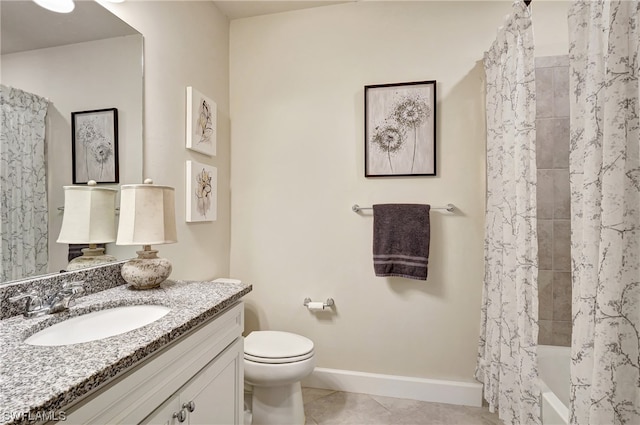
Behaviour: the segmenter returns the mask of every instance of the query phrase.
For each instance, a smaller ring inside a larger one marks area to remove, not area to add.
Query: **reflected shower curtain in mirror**
[[[572,336],[570,421],[574,424],[640,424],[640,84],[640,5],[638,1],[612,1],[591,0],[574,2],[569,13],[571,96],[570,124],[571,128],[570,175],[572,222],[573,331]]]
[[[1,127],[0,138],[0,197],[1,217],[0,221],[1,239],[1,267],[0,282],[47,272],[48,250],[48,218],[46,173],[45,122],[48,104],[47,100],[36,95],[5,86],[0,86]]]
[[[535,123],[536,113],[534,48],[532,25],[529,10],[522,1],[516,1],[504,27],[499,28],[497,39],[485,55],[487,134],[487,192],[485,224],[485,271],[478,361],[475,377],[484,384],[484,395],[491,411],[498,410],[499,416],[506,424],[540,424],[540,405],[537,384],[538,293],[537,287],[538,259],[536,211],[536,182]]]

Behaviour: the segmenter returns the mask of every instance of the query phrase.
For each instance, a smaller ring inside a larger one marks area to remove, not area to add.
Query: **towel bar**
[[[452,212],[455,210],[455,206],[450,203],[445,206],[441,207],[431,207],[432,210],[445,210],[448,212]],[[373,208],[371,207],[361,207],[357,204],[352,205],[352,211],[358,213],[362,211],[363,210],[369,210]]]

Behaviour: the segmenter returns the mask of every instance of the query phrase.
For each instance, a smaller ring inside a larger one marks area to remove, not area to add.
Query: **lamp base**
[[[97,266],[112,262],[117,261],[116,257],[104,254],[105,248],[85,248],[81,250],[83,255],[75,258],[68,264],[67,271],[77,270],[95,266]]]
[[[138,257],[123,264],[121,274],[124,280],[130,284],[133,289],[149,289],[159,287],[161,283],[168,278],[172,270],[172,266],[169,260],[157,257],[157,250],[144,250],[137,251]]]

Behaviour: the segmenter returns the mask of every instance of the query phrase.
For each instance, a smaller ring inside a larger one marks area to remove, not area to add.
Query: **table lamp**
[[[168,186],[155,185],[151,179],[146,179],[144,184],[122,185],[121,190],[120,217],[116,245],[143,245],[143,250],[137,251],[138,257],[124,263],[121,272],[123,278],[135,289],[148,289],[157,287],[168,278],[172,269],[170,261],[157,256],[158,250],[151,250],[151,245],[166,244],[177,242],[175,217],[175,189]]]
[[[57,242],[69,244],[89,244],[88,248],[82,249],[83,255],[75,258],[68,264],[67,270],[75,270],[95,266],[106,263],[116,261],[115,257],[104,254],[105,248],[95,246],[102,243],[108,243],[116,240],[115,221],[115,201],[117,190],[97,186],[95,181],[91,180],[84,186],[64,186],[64,212],[62,226]]]

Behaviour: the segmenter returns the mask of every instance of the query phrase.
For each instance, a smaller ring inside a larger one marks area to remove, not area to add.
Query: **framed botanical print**
[[[217,106],[215,102],[192,87],[187,87],[186,114],[186,148],[211,156],[215,156],[217,141],[216,137],[217,133],[216,127],[217,123]]]
[[[72,166],[73,184],[86,184],[90,179],[100,183],[119,183],[118,144],[118,108],[109,108],[88,111],[72,112],[71,116],[72,134]]]
[[[215,221],[217,218],[217,168],[194,161],[188,160],[186,163],[186,222]]]
[[[436,80],[416,82],[373,85],[365,86],[365,177],[404,176],[436,176]]]

